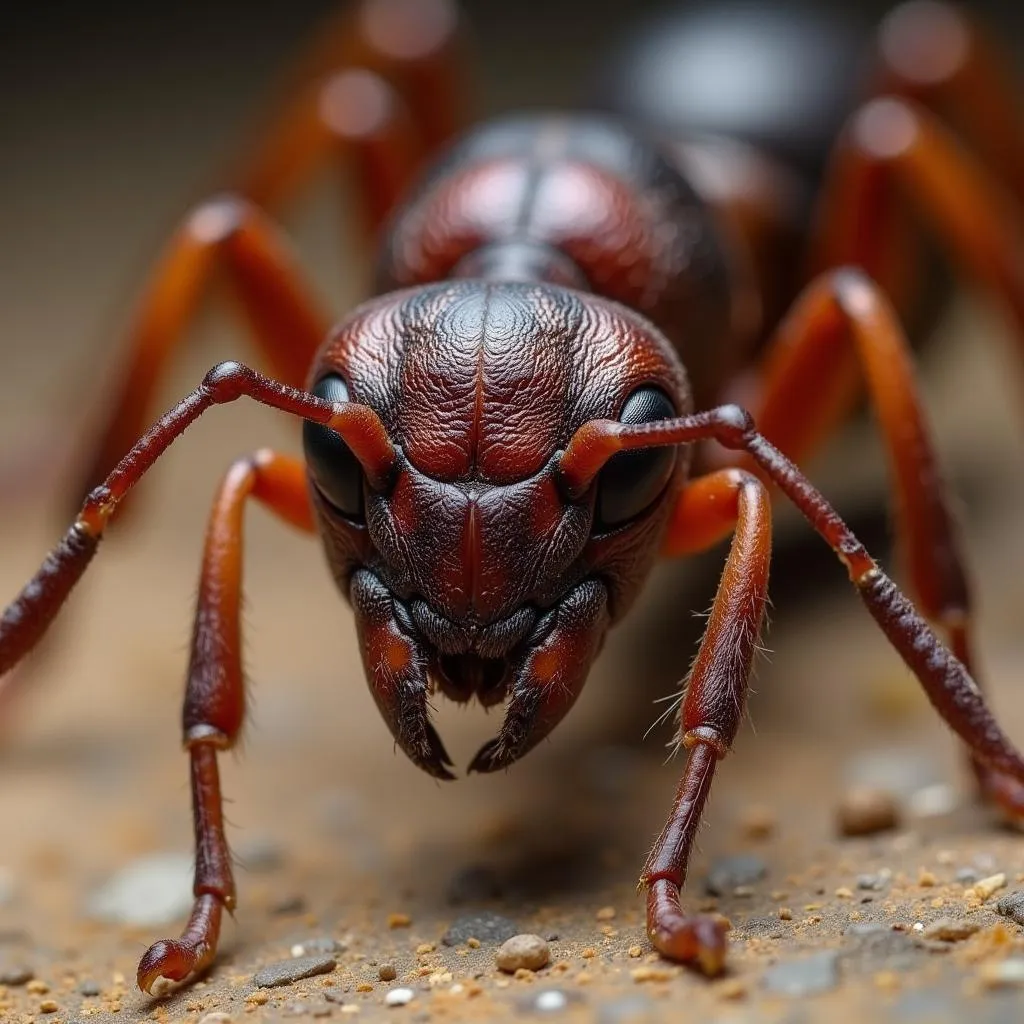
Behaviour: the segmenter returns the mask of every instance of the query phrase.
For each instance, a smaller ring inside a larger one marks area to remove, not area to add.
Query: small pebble
[[[985,963],[979,971],[979,980],[985,988],[1003,988],[1024,986],[1024,959],[1018,958],[1012,958],[999,961]]]
[[[1015,890],[1001,897],[998,901],[996,907],[997,913],[1009,918],[1017,924],[1024,926],[1024,890]]]
[[[938,877],[932,872],[925,868],[921,868],[918,875],[918,885],[921,887],[935,887],[938,883]]]
[[[839,832],[845,836],[860,836],[869,835],[895,828],[898,823],[898,806],[891,793],[884,789],[866,786],[850,787],[842,796],[837,809],[837,823]]]
[[[85,911],[92,917],[111,922],[149,928],[177,922],[189,914],[193,901],[192,888],[194,868],[194,856],[190,853],[156,853],[137,859],[122,868],[88,898]]]
[[[397,972],[396,967],[392,964],[389,963],[380,965],[378,972],[378,976],[381,981],[388,982],[395,980],[397,977]]]
[[[406,1005],[414,999],[415,993],[412,988],[403,987],[389,990],[385,997],[385,1003],[389,1006],[401,1006]]]
[[[976,922],[964,919],[956,920],[949,918],[941,918],[926,925],[922,933],[925,939],[947,942],[957,942],[965,940],[980,930],[980,925]]]
[[[798,960],[778,964],[766,971],[762,979],[765,987],[770,991],[794,997],[799,997],[828,991],[836,987],[839,979],[837,962],[838,952],[828,951]]]
[[[550,959],[550,950],[546,941],[539,936],[530,934],[518,934],[505,941],[496,954],[495,961],[498,968],[507,973],[514,973],[520,969],[535,971],[547,965]]]
[[[639,984],[649,982],[671,981],[675,976],[677,972],[669,968],[656,965],[646,965],[633,969],[630,973],[634,982]]]
[[[232,1018],[230,1014],[220,1011],[208,1013],[199,1019],[198,1024],[232,1024]]]
[[[767,865],[761,857],[749,854],[739,854],[720,858],[714,862],[705,881],[705,889],[708,894],[715,896],[731,895],[737,887],[749,886],[765,877],[767,873]]]
[[[95,980],[84,980],[78,985],[78,990],[81,995],[85,997],[95,997],[100,995],[102,990],[100,985]]]
[[[763,805],[754,805],[745,809],[740,816],[740,829],[747,838],[758,840],[769,838],[774,832],[776,828],[776,817],[771,808]]]
[[[269,965],[257,972],[253,979],[255,985],[261,988],[274,987],[293,983],[293,982],[318,975],[330,973],[338,966],[336,960],[329,956],[311,956],[294,958]]]
[[[929,753],[923,749],[915,749],[901,745],[897,747],[867,749],[846,762],[843,768],[844,784],[849,787],[866,787],[883,790],[902,803],[916,792],[943,779],[942,765]]]
[[[329,936],[319,936],[303,940],[292,946],[290,951],[295,957],[324,955],[345,952],[347,948],[345,943]]]
[[[562,991],[555,989],[550,989],[538,993],[533,1001],[534,1008],[539,1012],[557,1012],[563,1009],[567,1006],[569,1001],[567,995]]]
[[[39,1005],[40,1012],[46,1014],[56,1013],[60,1008],[58,1003],[52,999],[48,999],[42,1001]]]
[[[608,921],[613,920],[616,916],[616,909],[612,906],[605,906],[598,910],[595,915],[596,919],[600,921]]]
[[[1006,886],[1006,875],[1003,873],[997,873],[985,878],[980,879],[974,883],[973,888],[974,892],[982,901],[986,900],[997,891]]]
[[[872,891],[879,891],[885,888],[891,876],[889,871],[867,874],[862,874],[857,877],[857,888],[861,890]]]
[[[488,911],[458,917],[443,935],[441,940],[444,945],[451,946],[466,944],[470,938],[474,938],[481,944],[498,945],[520,933],[520,926],[510,919]]]
[[[389,929],[394,929],[407,928],[411,926],[412,920],[411,916],[405,913],[398,912],[387,915],[387,925]]]
[[[19,986],[31,982],[34,977],[34,969],[23,963],[4,960],[0,960],[0,985],[11,986]]]
[[[957,808],[957,794],[953,787],[946,783],[934,783],[918,790],[911,794],[906,803],[907,809],[911,816],[917,818],[926,818],[941,817],[951,813]]]

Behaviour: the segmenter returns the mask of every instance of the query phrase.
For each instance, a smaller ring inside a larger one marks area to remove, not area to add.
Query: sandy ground
[[[305,1015],[495,1020],[536,1012],[539,992],[563,992],[565,1019],[781,1021],[837,1020],[1018,1021],[1024,989],[996,986],[1004,958],[1024,955],[1024,937],[993,910],[999,895],[1024,886],[1024,843],[975,806],[952,741],[846,587],[841,572],[784,516],[769,647],[735,752],[720,771],[688,887],[689,899],[725,914],[734,924],[729,973],[713,983],[651,957],[634,883],[642,859],[668,808],[679,769],[663,762],[667,725],[642,738],[690,660],[696,612],[709,604],[719,552],[698,564],[665,567],[605,653],[574,712],[546,744],[506,775],[437,785],[396,754],[363,682],[348,612],[333,590],[316,544],[279,528],[257,509],[249,516],[246,631],[253,706],[241,756],[222,759],[232,838],[241,856],[239,908],[213,971],[201,982],[155,1001],[132,987],[137,958],[152,939],[176,933],[178,922],[135,927],[96,920],[86,905],[102,884],[148,853],[189,853],[191,832],[185,757],[178,747],[178,715],[202,525],[217,476],[234,455],[268,443],[297,451],[296,433],[265,411],[236,407],[214,413],[171,451],[147,484],[135,517],[110,537],[20,700],[5,712],[0,768],[0,970],[25,964],[35,981],[0,988],[0,1021],[195,1021],[214,1011],[253,1022]],[[1024,739],[1024,705],[1017,694],[1024,660],[1021,401],[999,321],[964,306],[950,319],[930,366],[928,388],[950,474],[957,483],[977,590],[982,658],[995,703],[1011,734]],[[19,336],[0,375],[0,448],[6,458],[37,443],[62,413],[72,442],[99,382],[82,368],[113,353],[103,333],[119,321],[125,282],[176,207],[165,197],[154,214],[143,192],[127,188],[110,227],[112,260],[96,260],[97,208],[57,189],[67,244],[54,266],[45,249],[6,256],[2,322]],[[0,595],[14,595],[59,532],[58,487],[29,484],[0,506]],[[444,945],[441,938],[454,919],[485,909],[550,939],[552,965],[535,975],[508,977],[495,970],[493,943]],[[862,428],[837,445],[816,474],[843,507],[876,528],[882,475],[871,435]],[[882,837],[841,840],[834,823],[838,798],[850,779],[879,776],[906,798],[902,825]],[[253,972],[290,956],[294,945],[330,937],[341,946],[333,973],[280,988],[257,990]],[[163,394],[170,402],[220,357],[249,351],[229,323],[208,316]],[[333,209],[313,203],[293,223],[323,282],[339,273]],[[438,725],[458,766],[496,729],[496,717],[441,705]],[[709,868],[738,853],[762,859],[765,876],[711,899],[703,886]],[[816,962],[829,976],[818,995],[786,995],[774,967],[831,952]],[[943,917],[968,920],[980,930],[955,944],[928,941],[914,927]],[[971,896],[968,869],[979,877],[1005,873],[1006,887],[985,900]],[[82,186],[99,204],[124,186],[93,171]],[[358,264],[339,267],[349,286],[333,300],[340,311],[357,296]],[[386,992],[404,984],[416,994],[405,1008],[385,1008]],[[14,210],[22,227],[41,209],[31,197]],[[878,889],[857,887],[862,875],[878,875]],[[383,964],[394,965],[397,981],[379,981]]]

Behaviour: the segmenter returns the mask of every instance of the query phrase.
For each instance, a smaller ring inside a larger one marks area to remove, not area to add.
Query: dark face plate
[[[575,701],[609,626],[628,607],[652,563],[686,464],[679,458],[663,489],[626,521],[610,527],[595,518],[596,487],[575,501],[566,496],[558,478],[558,457],[576,430],[591,419],[617,419],[638,389],[656,387],[680,414],[690,410],[686,379],[670,344],[639,316],[606,300],[550,285],[502,284],[465,280],[386,295],[357,309],[324,346],[310,386],[335,373],[343,378],[352,400],[369,406],[379,414],[397,451],[397,467],[385,490],[366,488],[363,516],[344,515],[317,486],[314,471],[312,488],[331,569],[353,605],[370,689],[399,744],[417,764],[438,777],[449,777],[447,756],[427,717],[427,697],[437,689],[454,699],[508,704],[502,730],[473,761],[472,770],[495,770],[521,756],[552,729]]]

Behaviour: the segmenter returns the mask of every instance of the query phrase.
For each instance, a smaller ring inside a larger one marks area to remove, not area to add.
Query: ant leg
[[[874,95],[899,96],[919,103],[947,119],[977,152],[980,160],[1024,204],[1024,128],[1018,96],[1019,83],[1015,83],[1007,57],[964,7],[937,0],[910,0],[891,11],[881,23],[877,38],[876,66],[870,92]]]
[[[370,242],[420,163],[424,152],[406,103],[382,76],[362,68],[345,68],[307,86],[292,98],[237,174],[237,192],[267,210],[279,210],[314,174],[318,166],[332,157],[339,163],[353,167],[362,201],[358,214]]]
[[[468,99],[472,94],[467,65],[467,39],[457,0],[357,0],[323,25],[285,83],[285,100],[252,150],[255,155],[275,148],[275,136],[288,134],[288,110],[293,100],[314,83],[346,69],[362,69],[386,80],[397,92],[412,115],[423,153],[437,150],[462,129],[467,119]]]
[[[907,238],[903,219],[889,215],[911,208],[937,237],[952,265],[1004,303],[1011,313],[1022,355],[1024,351],[1024,273],[1019,256],[1024,246],[1024,216],[1016,200],[972,158],[927,109],[899,98],[880,97],[859,108],[844,130],[835,151],[822,196],[811,264],[813,271],[854,264],[864,270],[894,299],[905,294],[906,272],[891,256]]]
[[[761,476],[787,496],[846,567],[861,600],[897,652],[918,679],[936,711],[982,764],[1024,785],[1024,758],[1009,740],[986,705],[981,691],[962,662],[950,652],[910,601],[900,592],[825,498],[783,453],[756,430],[753,418],[741,408],[729,404],[689,416],[643,424],[626,424],[612,420],[591,421],[577,430],[558,463],[560,479],[568,494],[576,498],[586,493],[607,461],[619,451],[712,440],[751,457]],[[713,510],[698,523],[692,542],[682,537],[682,528],[690,523],[684,503],[676,509],[677,523],[670,528],[665,549],[671,553],[685,551],[690,543],[713,541],[726,527],[726,518]],[[690,775],[694,812],[706,798],[711,754],[705,751]],[[683,805],[673,816],[659,845],[679,850],[684,860],[686,847],[675,838],[675,824],[688,822],[690,811]],[[706,709],[710,720],[727,713],[717,708],[710,692],[694,700]],[[744,631],[735,628],[727,638],[734,649],[743,649]],[[694,937],[683,932],[679,944],[683,955],[694,949]],[[664,913],[681,928],[681,914],[671,901]],[[670,900],[672,890],[663,886],[658,897],[649,893],[649,901]],[[745,621],[734,613],[728,625]]]
[[[162,372],[194,315],[215,267],[226,270],[271,373],[295,387],[302,386],[330,322],[306,289],[290,252],[267,218],[242,197],[270,207],[281,203],[332,153],[352,163],[361,184],[361,210],[368,228],[375,230],[392,207],[425,152],[448,138],[463,121],[464,78],[462,26],[453,0],[363,0],[326,30],[300,67],[288,99],[233,178],[240,182],[235,192],[202,204],[186,217],[151,276],[131,329],[119,388],[106,404],[95,458],[76,498],[100,481],[142,431]]]
[[[101,482],[142,432],[151,412],[156,390],[175,348],[179,346],[215,271],[223,270],[237,295],[257,343],[275,375],[294,387],[302,386],[316,352],[326,336],[329,321],[308,290],[286,242],[271,221],[249,202],[229,195],[203,203],[187,216],[171,241],[150,278],[131,329],[119,389],[103,404],[105,420],[94,456],[76,498]]]
[[[723,532],[734,531],[734,537],[702,643],[688,679],[680,716],[680,742],[690,751],[669,818],[647,859],[639,883],[647,892],[647,931],[654,946],[667,958],[697,965],[708,975],[719,974],[722,968],[726,949],[725,927],[719,918],[688,914],[681,908],[679,893],[685,879],[688,861],[718,761],[729,751],[743,715],[752,661],[761,627],[766,598],[771,547],[771,509],[767,490],[757,477],[740,469],[725,469],[693,481],[684,488],[676,504],[666,546],[673,553],[706,548]]]
[[[352,156],[362,189],[369,200],[368,226],[375,229],[393,205],[396,196],[424,157],[437,150],[464,126],[469,89],[463,28],[455,0],[362,0],[325,25],[296,69],[283,102],[249,149],[233,179],[239,181],[239,191],[260,204],[275,209],[292,194],[332,152]]]
[[[912,591],[926,618],[938,625],[954,653],[977,679],[971,652],[971,595],[959,539],[915,378],[913,359],[894,310],[877,286],[858,270],[844,269],[821,276],[806,289],[777,330],[768,347],[753,408],[761,434],[799,465],[809,459],[842,420],[862,374],[885,441],[894,492],[897,536],[908,565]],[[973,761],[984,792],[1010,815],[1024,819],[1024,787]]]
[[[200,385],[179,402],[139,439],[99,486],[87,496],[78,517],[32,579],[0,616],[0,677],[10,670],[42,637],[95,554],[106,526],[128,493],[177,437],[208,409],[246,396],[260,403],[327,426],[341,434],[367,472],[367,478],[380,484],[395,456],[383,424],[371,409],[354,403],[334,404],[270,379],[236,362],[225,362],[210,370]]]
[[[713,439],[728,449],[749,455],[764,478],[784,493],[841,560],[867,609],[921,684],[934,708],[977,758],[990,767],[1024,784],[1024,759],[1008,739],[986,705],[981,691],[963,664],[944,645],[915,607],[886,575],[835,510],[798,468],[757,430],[750,414],[736,405],[725,405],[689,416],[641,424],[629,424],[608,420],[591,421],[577,430],[559,461],[559,476],[567,494],[575,498],[585,493],[609,458],[619,451]]]
[[[148,993],[159,976],[178,981],[209,966],[215,956],[223,910],[233,911],[236,900],[229,847],[225,838],[217,753],[234,747],[245,714],[245,687],[242,669],[240,618],[244,513],[247,499],[256,499],[289,523],[306,532],[314,531],[314,518],[308,495],[303,462],[265,449],[233,463],[222,481],[207,527],[183,716],[184,744],[189,751],[196,851],[193,911],[180,939],[156,941],[141,958],[137,974],[138,986]]]

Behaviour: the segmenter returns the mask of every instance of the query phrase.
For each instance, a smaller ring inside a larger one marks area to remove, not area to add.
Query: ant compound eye
[[[647,509],[663,491],[674,471],[677,454],[677,446],[662,446],[619,452],[609,460],[599,475],[594,528],[599,532],[622,524]],[[644,387],[633,393],[627,400],[619,417],[620,423],[639,424],[673,418],[678,414],[666,393],[654,387]]]
[[[303,424],[303,442],[306,461],[317,489],[326,500],[346,517],[357,520],[364,519],[363,468],[349,447],[338,433],[322,425],[306,420]],[[333,374],[321,379],[310,392],[322,399],[332,402],[349,402],[348,388],[341,376]]]

